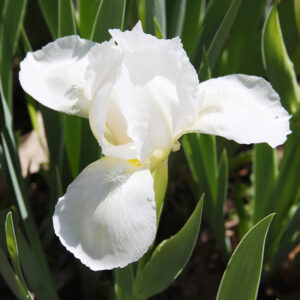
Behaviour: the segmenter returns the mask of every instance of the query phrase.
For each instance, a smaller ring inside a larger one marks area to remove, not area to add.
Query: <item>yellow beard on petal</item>
[[[131,159],[129,160],[128,160],[131,165],[137,167],[143,166],[142,165],[138,159]]]

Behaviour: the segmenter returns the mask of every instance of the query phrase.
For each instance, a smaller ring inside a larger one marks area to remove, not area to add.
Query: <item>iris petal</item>
[[[71,114],[87,117],[88,114],[92,90],[92,82],[85,80],[85,72],[89,64],[87,57],[89,52],[97,43],[82,39],[77,36],[69,36],[55,40],[44,47],[40,50],[33,52],[29,52],[20,65],[21,69],[19,75],[20,83],[25,91],[42,104],[52,109]]]
[[[192,128],[187,129],[188,132],[196,132],[219,135],[237,142],[245,144],[267,142],[270,146],[275,147],[285,142],[287,135],[291,132],[289,128],[289,121],[290,117],[286,110],[281,106],[279,96],[273,89],[269,83],[263,79],[258,77],[239,74],[240,75],[231,75],[209,80],[200,84],[199,89],[199,116],[197,121]]]
[[[156,214],[152,175],[147,167],[141,165],[135,161],[125,161],[115,158],[104,157],[86,167],[78,177],[69,186],[65,195],[57,203],[53,220],[55,232],[64,246],[85,264],[93,270],[99,270],[123,267],[130,263],[138,260],[147,250],[152,243],[156,232]]]

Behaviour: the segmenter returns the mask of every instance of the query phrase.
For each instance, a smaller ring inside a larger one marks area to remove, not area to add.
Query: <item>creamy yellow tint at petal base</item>
[[[268,82],[262,78],[238,74],[214,79],[199,83],[197,73],[188,58],[179,38],[169,39],[160,39],[144,33],[140,21],[132,30],[123,32],[118,29],[110,30],[111,40],[100,44],[94,43],[75,36],[63,37],[32,53],[28,53],[22,62],[19,78],[24,90],[42,104],[55,110],[88,118],[93,132],[105,157],[87,166],[68,188],[65,195],[58,200],[53,218],[55,232],[64,246],[86,265],[93,270],[111,269],[124,266],[141,258],[151,245],[155,237],[157,219],[156,214],[154,184],[151,172],[173,151],[179,150],[180,146],[178,140],[185,133],[196,132],[219,135],[245,144],[265,142],[274,147],[283,143],[289,133],[289,115],[281,105],[279,97]]]

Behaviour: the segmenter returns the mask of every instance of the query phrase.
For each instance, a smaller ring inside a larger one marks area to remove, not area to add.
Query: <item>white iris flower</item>
[[[199,84],[197,73],[189,61],[179,38],[168,40],[160,39],[144,33],[140,21],[131,31],[109,30],[112,40],[99,44],[73,36],[61,38],[32,53],[28,53],[25,59],[21,62],[20,81],[24,90],[42,104],[55,110],[88,118],[92,130],[102,149],[104,157],[86,167],[68,188],[66,193],[57,203],[53,220],[55,232],[64,246],[92,270],[110,269],[124,266],[139,259],[147,250],[154,240],[156,232],[156,215],[154,185],[151,173],[160,162],[167,158],[171,150],[176,148],[178,139],[185,133],[196,132],[219,135],[245,144],[265,142],[274,147],[284,142],[289,132],[289,114],[282,108],[278,95],[264,79],[252,76],[240,75],[232,75],[206,81]]]

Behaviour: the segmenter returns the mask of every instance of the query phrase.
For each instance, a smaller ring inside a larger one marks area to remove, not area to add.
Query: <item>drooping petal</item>
[[[187,132],[196,132],[219,135],[237,142],[245,144],[267,142],[270,146],[275,147],[281,144],[286,140],[286,136],[291,132],[289,128],[289,115],[285,109],[281,106],[279,96],[273,89],[269,83],[263,79],[258,77],[239,74],[240,75],[231,75],[209,80],[200,84],[198,98],[200,107],[198,120],[193,127],[188,129]]]
[[[134,161],[126,161],[114,158],[105,157],[87,166],[68,188],[66,193],[57,203],[53,220],[55,232],[64,246],[85,264],[93,270],[99,270],[123,267],[130,263],[138,260],[147,250],[153,241],[156,231],[156,215],[154,189],[152,176],[148,168],[142,166]]]
[[[111,67],[115,60],[115,51],[113,43],[104,43],[100,45],[90,41],[82,39],[77,36],[68,36],[56,40],[37,51],[28,53],[24,60],[20,64],[21,70],[19,74],[20,81],[22,86],[25,91],[42,104],[52,109],[71,114],[87,117],[88,115],[90,103],[96,90],[111,72]],[[92,60],[88,55],[97,44],[97,51],[100,52],[98,63],[103,65],[101,69],[101,78],[91,67]]]

